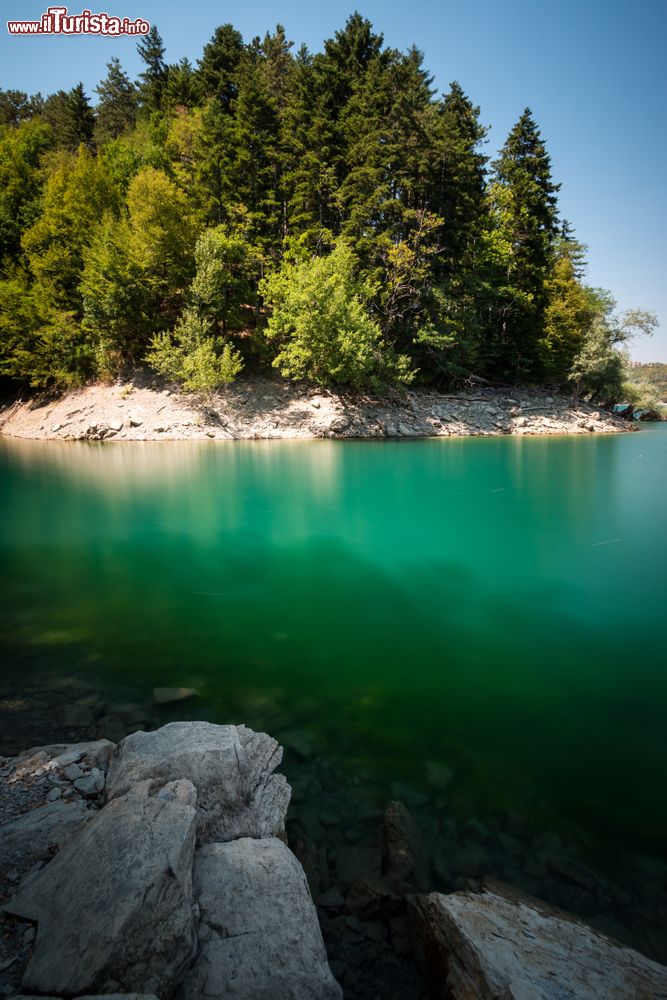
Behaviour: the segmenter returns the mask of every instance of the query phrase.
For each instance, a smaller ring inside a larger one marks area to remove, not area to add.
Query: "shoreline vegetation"
[[[139,377],[133,382],[88,385],[57,398],[10,403],[0,410],[0,436],[47,440],[142,441],[352,438],[360,439],[613,433],[636,430],[637,424],[583,401],[576,402],[561,394],[527,389],[478,387],[445,394],[429,388],[397,391],[381,396],[350,391],[336,392],[306,383],[295,383],[285,379],[243,376],[237,383],[204,397],[157,386],[154,380]]]
[[[634,384],[625,349],[633,335],[652,333],[657,317],[639,308],[619,314],[612,294],[586,284],[586,250],[561,212],[548,149],[529,108],[522,112],[493,160],[485,151],[489,129],[458,81],[439,93],[419,51],[389,48],[370,22],[355,12],[318,53],[294,45],[281,25],[248,43],[230,23],[217,28],[194,66],[186,58],[171,64],[156,25],[137,43],[143,70],[134,82],[112,58],[93,106],[82,84],[45,96],[0,90],[0,380],[7,386],[62,392],[96,380],[113,381],[143,364],[187,391],[209,393],[234,382],[243,370],[314,382],[323,389],[390,394],[398,388],[456,392],[472,377],[490,385],[549,386],[599,406],[622,402],[654,410],[648,387]]]

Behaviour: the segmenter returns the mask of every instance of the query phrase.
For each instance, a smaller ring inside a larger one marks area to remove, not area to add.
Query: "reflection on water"
[[[667,834],[667,807],[657,791],[666,767],[664,656],[666,433],[659,429],[619,437],[403,442],[291,442],[116,444],[1,443],[0,546],[5,569],[0,619],[6,674],[16,685],[40,672],[54,685],[63,675],[77,674],[110,698],[118,687],[147,703],[153,686],[192,686],[201,692],[200,715],[219,721],[239,720],[277,732],[297,725],[309,733],[319,751],[351,773],[363,773],[382,799],[396,779],[425,790],[425,760],[446,764],[456,775],[447,794],[448,809],[462,816],[515,809],[559,830],[575,825],[594,843],[656,852]]]

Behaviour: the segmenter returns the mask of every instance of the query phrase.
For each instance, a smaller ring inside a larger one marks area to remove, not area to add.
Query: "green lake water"
[[[667,595],[667,425],[616,436],[365,442],[270,442],[106,444],[0,442],[0,548],[3,569],[0,609],[4,679],[16,687],[38,674],[54,685],[65,675],[79,676],[103,694],[150,702],[153,686],[193,686],[202,696],[190,714],[218,722],[243,721],[274,733],[296,726],[321,754],[386,801],[392,780],[427,792],[424,761],[437,761],[453,769],[449,806],[462,817],[514,810],[552,829],[577,828],[600,854],[610,848],[659,855],[667,837],[667,704],[665,599]]]

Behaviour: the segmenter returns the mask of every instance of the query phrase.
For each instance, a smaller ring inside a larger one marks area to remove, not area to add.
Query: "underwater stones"
[[[444,791],[453,779],[453,770],[446,765],[435,761],[426,761],[424,764],[426,779],[430,786],[439,791]]]
[[[387,804],[384,815],[383,830],[383,853],[382,866],[384,871],[392,877],[401,880],[409,879],[414,873],[416,863],[415,856],[419,841],[419,832],[407,809],[403,803],[396,801],[392,801]]]
[[[263,733],[256,733],[241,726],[223,726],[202,722],[173,722],[152,733],[137,732],[123,740],[109,770],[107,781],[107,793],[111,799],[123,794],[138,782],[150,780],[160,784],[185,777],[194,783],[198,794],[199,842],[226,841],[247,836],[253,837],[280,836],[284,834],[284,824],[290,791],[285,776],[272,773],[281,761],[282,751],[276,740]]]
[[[239,1000],[340,1000],[342,994],[329,969],[315,910],[301,865],[282,842],[275,838],[256,839],[242,838],[230,843],[204,845],[195,857],[194,886],[200,909],[199,952],[197,963],[186,979],[183,989],[183,1000],[197,1000],[207,997],[234,995]]]
[[[450,1000],[497,1000],[500,996],[519,1000],[598,1000],[603,997],[625,1000],[651,999],[667,996],[667,969],[634,951],[618,944],[574,918],[497,882],[488,881],[481,893],[463,892],[446,895],[436,893],[411,897],[410,910],[426,975],[431,985],[433,996]]]
[[[153,690],[153,699],[156,705],[165,705],[183,702],[198,697],[198,693],[195,689],[182,687],[166,688],[168,687],[158,687]]]

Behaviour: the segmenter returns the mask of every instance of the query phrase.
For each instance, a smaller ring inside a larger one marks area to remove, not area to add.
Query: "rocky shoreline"
[[[0,433],[11,437],[50,440],[76,440],[113,441],[276,439],[303,438],[410,438],[491,435],[525,435],[611,433],[637,429],[632,423],[597,407],[559,395],[535,390],[476,387],[467,392],[445,394],[420,388],[383,398],[353,393],[337,393],[314,386],[277,379],[245,377],[204,402],[137,376],[136,380],[112,385],[94,384],[72,392],[58,399],[18,401],[0,410]]]
[[[243,1000],[310,1000],[367,997],[458,1000],[527,997],[542,1000],[611,998],[640,1000],[667,996],[667,968],[561,910],[481,873],[492,864],[489,857],[454,890],[431,891],[419,810],[396,798],[370,818],[379,832],[373,847],[353,842],[335,855],[326,844],[295,833],[294,825],[309,826],[303,810],[289,821],[290,786],[279,772],[283,750],[274,738],[241,725],[218,725],[197,721],[173,721],[151,732],[139,730],[115,743],[107,739],[33,747],[0,762],[0,996],[136,996],[193,1000],[233,994]],[[473,822],[464,833],[469,849],[478,850],[484,838],[483,824]],[[594,875],[570,863],[570,879],[582,889]],[[326,828],[329,824],[311,776],[312,808]],[[654,896],[659,886],[649,877],[647,886]],[[335,882],[322,873],[335,871]]]

